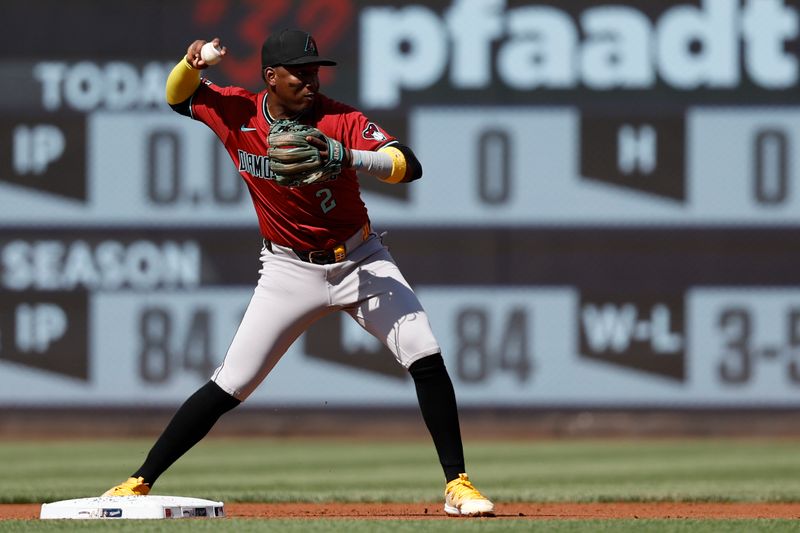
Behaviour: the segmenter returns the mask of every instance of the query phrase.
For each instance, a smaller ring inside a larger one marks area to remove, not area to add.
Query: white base
[[[41,510],[40,519],[103,519],[110,518],[133,519],[156,519],[193,517],[198,518],[215,518],[224,517],[224,503],[195,498],[172,496],[149,496],[109,496],[66,500],[43,504]]]

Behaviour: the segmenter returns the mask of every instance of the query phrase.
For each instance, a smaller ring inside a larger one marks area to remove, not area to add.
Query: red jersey
[[[352,168],[345,168],[335,179],[300,187],[285,187],[277,185],[270,173],[267,142],[270,124],[274,122],[267,109],[267,90],[256,94],[239,87],[219,87],[204,78],[190,101],[191,117],[209,126],[223,143],[247,185],[255,207],[262,235],[269,241],[298,250],[330,249],[355,233],[368,222],[367,210],[361,198],[357,174]],[[354,108],[318,93],[312,107],[297,118],[302,123],[314,126],[324,134],[341,142],[345,147],[358,150],[376,150],[397,140]]]

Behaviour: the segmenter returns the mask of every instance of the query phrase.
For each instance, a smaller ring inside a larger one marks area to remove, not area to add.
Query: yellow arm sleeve
[[[405,157],[400,150],[392,146],[387,146],[379,149],[378,151],[388,154],[392,159],[392,172],[388,177],[379,179],[387,183],[396,184],[402,182],[406,174],[407,165]]]
[[[191,97],[200,84],[200,72],[189,64],[184,57],[172,70],[167,78],[166,87],[166,100],[168,104],[173,105],[183,102]]]

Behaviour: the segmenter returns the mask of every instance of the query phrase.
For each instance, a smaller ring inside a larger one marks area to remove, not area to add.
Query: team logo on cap
[[[307,52],[311,52],[313,54],[317,54],[317,47],[315,42],[312,36],[308,35],[306,40],[305,49],[303,49]]]
[[[363,138],[368,139],[372,139],[376,141],[383,141],[387,139],[386,135],[373,123],[371,121],[367,126],[362,132]]]

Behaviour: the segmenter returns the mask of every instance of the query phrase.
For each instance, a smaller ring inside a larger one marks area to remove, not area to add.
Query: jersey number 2
[[[332,192],[329,188],[319,189],[315,194],[318,197],[322,197],[320,204],[323,213],[326,213],[333,209],[336,205],[336,201],[333,198]]]

